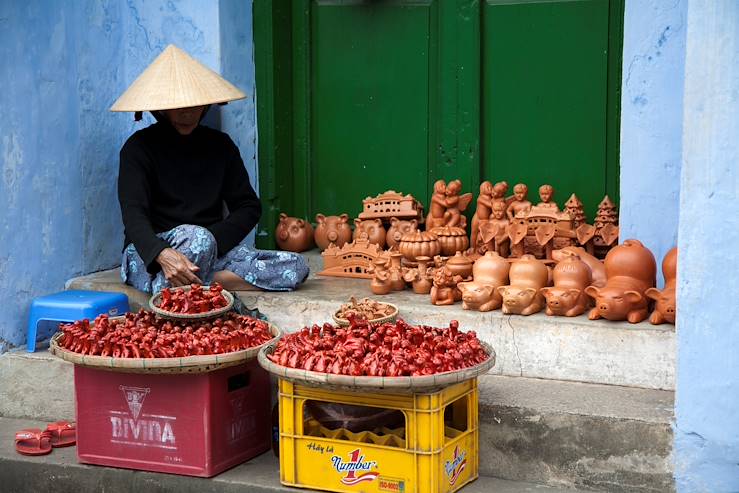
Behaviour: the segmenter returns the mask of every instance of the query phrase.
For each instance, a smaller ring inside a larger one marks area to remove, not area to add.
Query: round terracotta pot
[[[441,255],[448,256],[453,256],[457,252],[465,251],[469,246],[469,239],[464,228],[444,226],[435,228],[431,231],[437,236],[439,242]]]
[[[460,252],[456,252],[456,254],[448,259],[445,265],[454,275],[459,275],[466,279],[472,275],[473,261]]]
[[[399,250],[405,259],[411,262],[416,262],[416,257],[423,256],[432,258],[440,253],[440,247],[437,236],[430,232],[425,232],[417,231],[403,236],[399,244]]]

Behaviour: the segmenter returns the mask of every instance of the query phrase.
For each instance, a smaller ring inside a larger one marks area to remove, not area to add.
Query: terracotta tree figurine
[[[573,193],[570,197],[565,204],[565,211],[569,214],[572,219],[573,223],[573,228],[577,229],[581,225],[586,223],[587,219],[584,211],[584,207],[582,201]]]
[[[474,248],[477,244],[477,240],[481,223],[489,219],[492,211],[492,203],[494,190],[491,181],[483,181],[480,186],[480,193],[477,200],[477,207],[475,213],[472,218],[471,227],[470,243]]]
[[[505,205],[504,201],[499,201],[492,204],[492,218],[481,224],[479,240],[482,246],[478,251],[482,254],[488,251],[492,251],[496,252],[503,257],[507,257],[510,251],[510,239],[508,235],[508,230],[509,222],[506,217],[505,212]]]
[[[543,207],[551,209],[555,212],[559,212],[559,208],[557,203],[553,201],[554,192],[554,188],[549,184],[545,184],[539,187],[539,194],[541,201],[537,205],[537,207]]]
[[[506,213],[509,221],[513,221],[514,217],[521,212],[525,213],[529,211],[532,206],[531,202],[527,200],[528,188],[526,184],[520,183],[514,186],[514,199],[508,206]]]

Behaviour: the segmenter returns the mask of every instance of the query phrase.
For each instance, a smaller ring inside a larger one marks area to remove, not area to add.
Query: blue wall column
[[[687,0],[667,2],[663,0],[625,0],[621,119],[620,189],[620,239],[637,238],[653,251],[659,265],[665,253],[676,245],[679,211],[682,126],[682,101],[683,89]]]
[[[675,474],[679,492],[739,492],[739,3],[735,0],[691,0],[688,11],[686,55],[678,271],[678,342],[675,441]]]

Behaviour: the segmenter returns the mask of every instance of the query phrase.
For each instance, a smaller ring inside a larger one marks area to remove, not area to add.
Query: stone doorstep
[[[674,327],[670,325],[654,326],[646,322],[634,324],[601,320],[591,321],[585,317],[548,317],[542,313],[529,316],[505,315],[500,310],[483,313],[462,309],[461,303],[451,306],[432,306],[427,296],[416,295],[410,289],[377,298],[399,305],[401,316],[411,323],[445,326],[455,318],[464,329],[477,331],[480,338],[491,344],[497,352],[497,362],[491,374],[574,381],[657,389],[674,390],[676,345]],[[278,326],[287,331],[294,331],[306,325],[331,321],[331,313],[352,296],[372,296],[366,280],[316,276],[312,273],[310,278],[295,292],[236,292],[240,299],[249,307],[256,307]],[[120,283],[118,268],[72,279],[67,284],[68,289],[118,291],[128,294],[133,311],[148,304],[148,295]],[[307,255],[313,271],[317,271],[315,254]]]
[[[480,376],[480,474],[519,481],[533,482],[562,487],[579,487],[621,491],[669,491],[672,487],[672,468],[671,464],[673,392],[583,383],[490,375]],[[74,390],[71,364],[53,357],[46,351],[31,353],[16,351],[0,356],[0,416],[47,420],[74,419]]]
[[[137,491],[168,493],[270,493],[312,491],[287,487],[280,484],[278,459],[268,452],[220,474],[216,477],[207,479],[87,465],[77,463],[75,447],[55,449],[48,455],[37,457],[23,456],[15,452],[12,437],[16,431],[25,428],[43,428],[46,422],[4,418],[0,418],[0,435],[7,438],[0,442],[0,481],[4,491],[15,493],[47,491],[58,493],[80,493],[104,491],[108,493],[126,493]],[[481,476],[463,489],[463,493],[571,493],[575,490]]]

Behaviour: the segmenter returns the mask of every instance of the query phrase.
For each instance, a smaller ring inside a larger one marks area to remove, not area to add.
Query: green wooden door
[[[609,154],[613,130],[618,140],[618,114],[608,102],[617,100],[620,60],[613,56],[613,25],[620,26],[620,0],[541,1],[407,0],[254,0],[254,20],[259,137],[260,191],[266,212],[260,228],[259,245],[269,247],[278,212],[312,218],[316,213],[357,215],[363,198],[391,189],[414,195],[427,205],[433,180],[459,178],[476,197],[481,180],[527,181],[535,201],[535,189],[540,183],[552,182],[562,203],[570,192],[577,192],[591,212],[606,190],[613,194],[617,172],[617,143]]]

